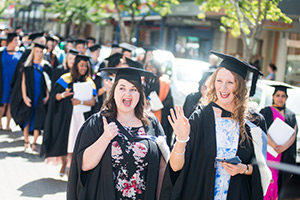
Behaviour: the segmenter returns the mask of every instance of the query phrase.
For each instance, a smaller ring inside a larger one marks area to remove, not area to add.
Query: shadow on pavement
[[[27,153],[23,151],[19,151],[15,152],[0,152],[0,159],[4,159],[8,157],[12,157],[10,158],[17,157],[27,159],[28,161],[33,163],[40,162],[44,162],[44,158],[41,157],[37,154]]]
[[[62,180],[59,180],[51,178],[41,178],[43,179],[35,180],[26,184],[19,188],[17,190],[22,192],[21,196],[30,197],[38,197],[40,198],[44,196],[45,195],[49,195],[58,193],[62,192],[66,192],[67,186],[67,182]]]

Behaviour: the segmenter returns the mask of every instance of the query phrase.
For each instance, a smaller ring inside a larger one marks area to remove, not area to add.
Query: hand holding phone
[[[236,165],[240,163],[241,163],[241,161],[239,157],[237,156],[230,158],[224,158],[216,157],[216,161],[225,162],[230,163]]]

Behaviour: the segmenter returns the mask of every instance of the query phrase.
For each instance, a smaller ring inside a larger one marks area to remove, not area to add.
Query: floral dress
[[[140,200],[144,199],[144,194],[146,190],[146,184],[148,164],[148,150],[149,146],[148,145],[147,140],[135,140],[137,137],[146,135],[144,127],[124,127],[130,135],[127,136],[121,132],[113,139],[111,155],[112,157],[113,177],[115,185],[116,190],[115,191],[116,199],[125,199]]]
[[[217,157],[226,158],[230,158],[235,156],[237,152],[238,143],[239,139],[239,123],[235,123],[233,120],[220,118],[221,117],[216,116],[216,141],[217,153]],[[222,166],[218,161],[216,164],[215,182],[214,195],[214,199],[217,200],[226,200],[229,186],[230,178],[231,177]]]

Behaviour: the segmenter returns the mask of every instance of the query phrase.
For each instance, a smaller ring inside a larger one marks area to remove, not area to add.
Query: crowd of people
[[[48,160],[55,159],[61,163],[60,176],[68,175],[67,199],[209,199],[254,199],[278,199],[286,184],[295,174],[268,168],[266,161],[282,162],[295,165],[297,124],[295,114],[285,106],[288,95],[286,86],[274,85],[273,104],[258,112],[248,109],[247,102],[250,96],[254,96],[257,78],[263,74],[251,65],[232,56],[212,51],[210,69],[199,78],[199,91],[188,95],[183,106],[174,105],[168,77],[163,75],[161,63],[152,57],[153,48],[149,47],[142,48],[126,43],[111,45],[111,55],[101,61],[101,46],[93,37],[84,38],[69,38],[62,40],[57,36],[43,32],[31,33],[22,43],[17,32],[7,33],[6,45],[1,47],[0,56],[0,117],[7,116],[7,125],[0,124],[0,129],[11,132],[10,123],[11,118],[21,127],[24,135],[24,151],[39,154]],[[284,145],[277,144],[268,133],[268,129],[277,117],[293,128],[294,132]],[[253,73],[251,89],[249,94],[246,83],[249,73]],[[278,153],[276,157],[266,152],[267,144]],[[36,141],[41,134],[43,138],[40,152]],[[155,105],[154,98],[158,99],[159,106]],[[34,135],[31,142],[29,135]],[[223,61],[218,65],[218,59]]]

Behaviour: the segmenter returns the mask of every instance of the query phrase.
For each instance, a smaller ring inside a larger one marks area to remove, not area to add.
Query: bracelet
[[[186,140],[179,140],[177,136],[175,137],[177,142],[181,143],[185,143],[189,141],[190,139],[189,135]]]
[[[174,152],[174,154],[179,155],[184,155],[186,150],[184,149],[185,150],[181,153],[177,153],[175,150],[175,149],[171,152]]]
[[[83,105],[83,101],[81,99],[80,104]]]
[[[64,92],[62,93],[61,94],[61,98],[64,98],[65,96]]]

